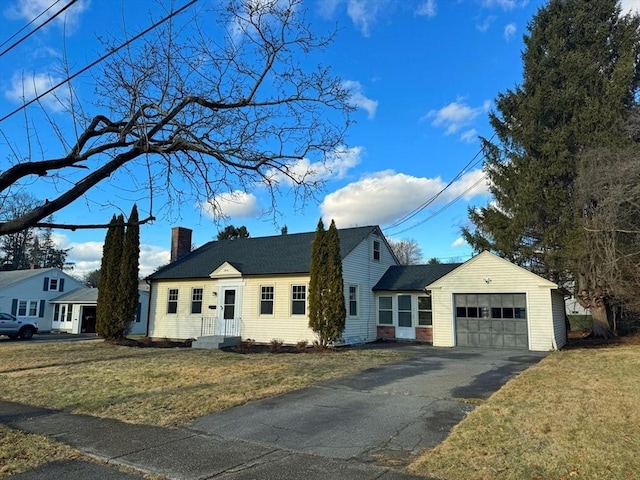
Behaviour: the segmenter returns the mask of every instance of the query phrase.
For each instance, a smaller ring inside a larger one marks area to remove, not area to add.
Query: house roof
[[[35,269],[20,270],[10,271],[0,271],[0,289],[8,287],[12,285],[23,281],[42,274],[47,273],[55,270],[60,271],[52,266],[51,268]]]
[[[98,295],[98,288],[80,288],[64,294],[50,301],[52,303],[96,303]]]
[[[391,266],[373,288],[374,291],[422,291],[428,285],[462,265],[461,263],[449,263],[445,264],[417,265],[405,265]]]
[[[310,272],[311,246],[316,232],[305,233],[227,240],[216,240],[208,243],[152,274],[147,278],[151,280],[168,279],[208,278],[210,274],[226,261],[244,275],[298,274]],[[383,239],[380,229],[376,225],[338,230],[339,234],[341,255],[343,259],[371,233],[376,233]]]

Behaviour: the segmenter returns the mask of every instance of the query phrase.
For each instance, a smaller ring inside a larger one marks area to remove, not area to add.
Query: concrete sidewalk
[[[282,479],[329,480],[333,479],[374,480],[395,480],[418,478],[396,470],[363,464],[353,460],[328,458],[246,441],[225,439],[210,433],[200,433],[184,428],[173,429],[152,426],[128,424],[117,420],[100,418],[8,402],[0,401],[0,423],[23,432],[47,435],[104,463],[77,461],[53,462],[13,477],[22,480],[61,478],[68,480],[92,479],[129,480],[143,478],[142,476],[123,472],[116,466],[126,466],[142,472],[155,474],[172,479],[198,480],[211,479],[237,480],[260,479]]]

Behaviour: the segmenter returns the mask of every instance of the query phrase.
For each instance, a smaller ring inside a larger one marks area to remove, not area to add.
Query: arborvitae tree
[[[309,307],[309,327],[320,336],[326,322],[323,301],[323,287],[326,283],[326,274],[325,267],[327,260],[327,256],[325,240],[326,232],[321,218],[318,223],[312,246],[311,256],[309,292],[309,297],[308,301]]]
[[[624,118],[636,104],[640,77],[638,57],[640,49],[638,16],[622,16],[616,0],[550,0],[535,16],[528,26],[523,57],[523,84],[500,95],[496,101],[497,112],[490,113],[490,121],[495,131],[497,141],[484,140],[485,167],[494,201],[487,207],[468,210],[476,230],[463,230],[464,238],[478,251],[488,249],[564,286],[571,286],[577,279],[575,273],[575,253],[570,248],[583,212],[573,209],[576,177],[581,154],[590,148],[623,146],[630,141]],[[608,335],[606,305],[596,302],[583,302],[593,313],[595,334]],[[598,283],[597,279],[590,279],[585,288]],[[583,287],[575,285],[577,294]]]
[[[119,294],[118,290],[119,282],[122,248],[124,236],[124,219],[122,215],[115,217],[115,214],[111,221],[105,238],[101,268],[101,273],[98,293],[96,326],[97,334],[107,339],[114,339],[119,337],[119,330],[116,320],[115,322],[118,308]]]
[[[249,238],[250,235],[246,227],[247,226],[236,227],[232,225],[227,225],[223,231],[218,232],[217,239],[220,240],[232,240],[240,238]]]
[[[325,237],[326,241],[327,255],[325,297],[326,318],[327,322],[323,336],[328,343],[332,343],[340,338],[345,328],[346,312],[346,304],[344,292],[344,283],[343,276],[339,234],[333,219]]]
[[[131,323],[134,319],[137,313],[139,298],[138,284],[139,268],[139,260],[140,244],[137,206],[134,204],[128,220],[121,254],[118,293],[116,324],[117,335],[122,338],[128,333]]]
[[[320,218],[312,246],[309,292],[309,325],[318,337],[318,342],[321,347],[326,347],[340,338],[345,328],[346,310],[342,272],[342,262],[338,232],[333,220],[331,224],[329,230],[325,231],[323,222]]]

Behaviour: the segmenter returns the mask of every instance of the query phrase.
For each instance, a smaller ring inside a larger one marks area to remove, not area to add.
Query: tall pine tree
[[[581,155],[590,148],[623,146],[630,141],[625,125],[625,115],[637,105],[639,43],[638,16],[622,16],[616,0],[550,0],[534,17],[528,28],[523,56],[523,84],[499,95],[496,101],[496,112],[490,113],[490,122],[495,131],[496,141],[484,140],[485,167],[494,201],[488,207],[468,210],[475,229],[464,229],[463,235],[476,251],[490,250],[565,286],[575,283],[575,253],[570,249],[582,211],[573,208],[574,187]],[[594,333],[607,334],[606,308],[599,310],[593,303]]]
[[[114,216],[111,221],[105,238],[101,268],[101,273],[98,294],[96,318],[96,328],[98,335],[107,339],[115,339],[121,337],[119,325],[117,321],[119,297],[118,287],[121,268],[121,259],[124,236],[124,219],[122,215]]]
[[[340,338],[345,328],[346,311],[339,235],[334,221],[332,220],[329,230],[325,231],[323,222],[320,218],[312,246],[309,292],[309,326],[317,334],[319,346],[325,348]]]
[[[139,218],[136,204],[134,205],[128,219],[123,244],[120,265],[120,273],[119,277],[117,313],[116,319],[117,329],[117,335],[123,337],[128,333],[131,323],[134,319],[137,313],[139,298],[138,284],[139,270]]]

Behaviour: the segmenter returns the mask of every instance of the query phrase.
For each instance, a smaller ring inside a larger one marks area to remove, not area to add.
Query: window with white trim
[[[261,286],[260,300],[260,315],[272,315],[274,307],[274,286],[270,285]]]
[[[349,316],[354,317],[358,315],[358,285],[349,285]]]
[[[50,278],[52,279],[49,279],[49,284],[48,289],[53,291],[57,291],[58,289],[58,279],[54,278]]]
[[[432,308],[432,297],[429,291],[426,296],[418,296],[418,326],[432,326],[433,317]]]
[[[378,299],[378,323],[381,325],[393,325],[393,311],[392,306],[393,304],[391,296],[379,296]]]
[[[374,239],[373,244],[373,260],[379,261],[381,257],[381,245],[380,241]]]
[[[202,312],[203,288],[192,288],[191,314],[201,314]]]
[[[168,290],[167,313],[170,314],[176,314],[177,312],[178,296],[178,289],[170,289]]]
[[[16,317],[38,317],[38,307],[39,303],[38,300],[19,300],[18,303],[17,313]]]
[[[306,285],[292,285],[292,296],[291,311],[292,315],[306,315]]]

